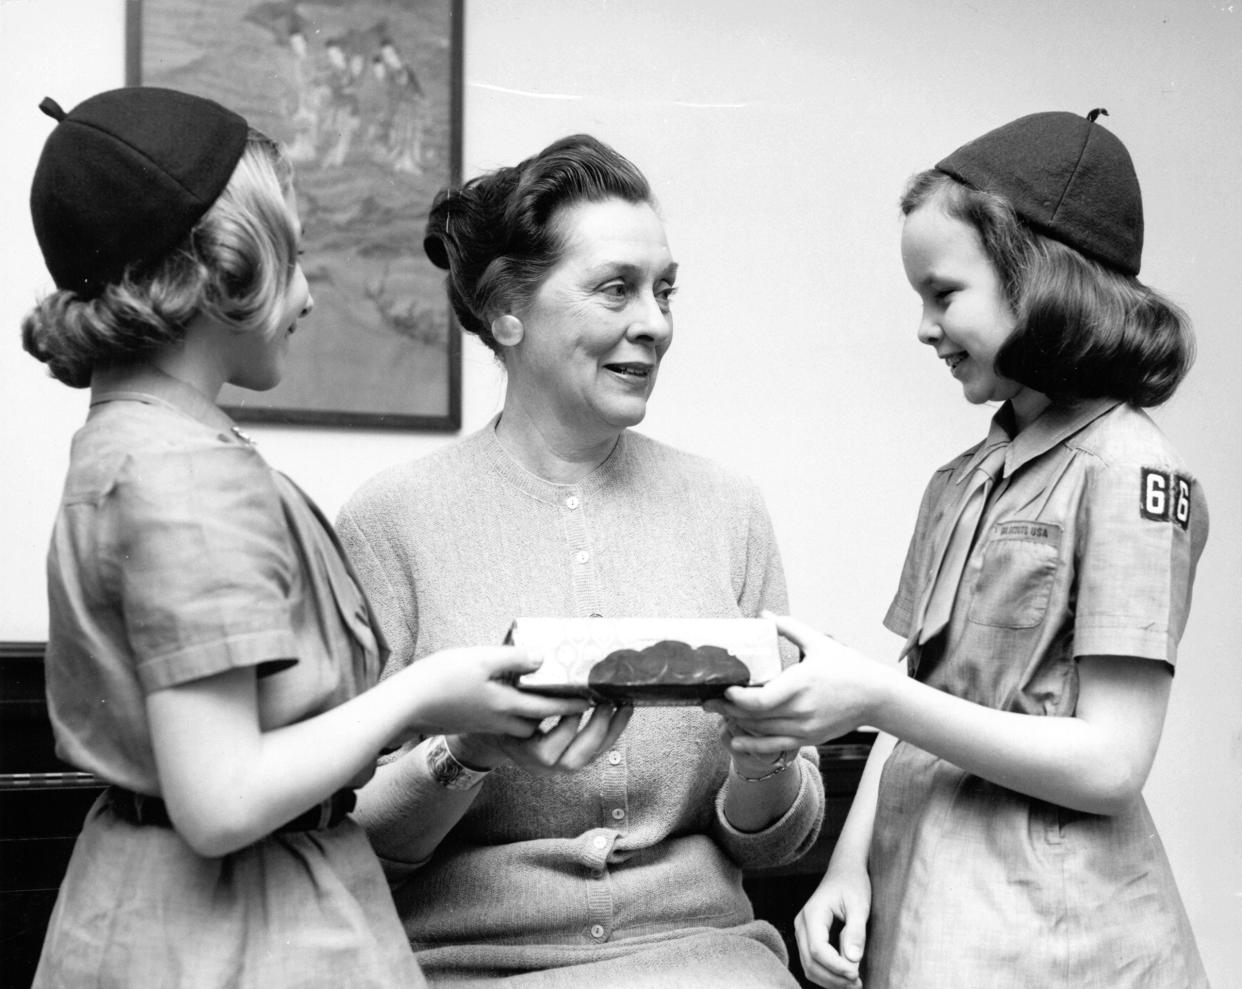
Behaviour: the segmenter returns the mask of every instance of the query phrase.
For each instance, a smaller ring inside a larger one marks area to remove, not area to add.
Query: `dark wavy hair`
[[[94,368],[140,361],[156,349],[182,339],[189,321],[199,312],[207,312],[241,332],[276,333],[286,291],[297,262],[297,238],[283,201],[293,181],[292,167],[279,145],[254,129],[226,187],[179,247],[151,264],[131,267],[93,298],[83,298],[71,290],[57,290],[40,301],[22,321],[23,347],[61,381],[76,388],[89,386]]]
[[[626,202],[654,204],[649,184],[636,165],[593,136],[579,134],[562,138],[515,166],[503,167],[474,178],[459,187],[446,187],[436,195],[426,223],[424,249],[432,262],[449,273],[445,281],[449,299],[462,329],[479,337],[497,356],[502,352],[491,331],[491,322],[503,313],[519,311],[527,305],[547,273],[561,257],[565,243],[557,221],[562,209],[579,203],[618,198]]]
[[[945,173],[930,169],[913,177],[899,202],[903,216],[930,202],[977,231],[985,254],[997,271],[1017,325],[997,355],[996,372],[1057,400],[1111,397],[1141,407],[1157,406],[1172,396],[1194,361],[1194,341],[1190,322],[1180,308],[1146,285],[1030,228],[1016,213],[1006,198],[965,185]]]

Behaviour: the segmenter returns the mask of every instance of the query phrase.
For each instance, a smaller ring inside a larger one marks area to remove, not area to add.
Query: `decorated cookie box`
[[[729,685],[760,685],[781,672],[776,624],[769,619],[539,618],[515,618],[505,641],[521,647],[543,662],[538,670],[519,679],[519,687],[555,696],[586,696],[598,701],[650,705],[692,705],[722,695]]]

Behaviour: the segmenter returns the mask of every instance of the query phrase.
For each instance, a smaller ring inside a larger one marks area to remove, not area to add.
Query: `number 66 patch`
[[[1141,478],[1141,498],[1140,511],[1143,518],[1155,521],[1174,521],[1184,530],[1188,527],[1190,517],[1191,485],[1189,480],[1176,474],[1143,468]]]

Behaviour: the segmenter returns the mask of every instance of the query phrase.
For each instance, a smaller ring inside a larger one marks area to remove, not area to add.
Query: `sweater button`
[[[605,935],[605,930],[603,926],[595,923],[590,930],[591,936],[596,939],[603,939]]]

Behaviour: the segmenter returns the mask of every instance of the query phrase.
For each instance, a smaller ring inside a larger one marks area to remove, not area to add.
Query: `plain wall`
[[[464,161],[466,175],[523,157],[564,133],[589,131],[612,143],[644,168],[658,193],[681,271],[676,336],[643,430],[666,441],[734,463],[762,483],[782,545],[795,613],[878,656],[894,656],[898,641],[880,627],[928,472],[983,435],[991,410],[968,406],[941,363],[914,339],[917,305],[899,267],[896,199],[906,178],[980,132],[1029,111],[1103,107],[1135,159],[1145,193],[1147,238],[1143,277],[1187,308],[1198,327],[1200,358],[1184,388],[1157,417],[1204,483],[1214,516],[1161,749],[1147,789],[1215,986],[1242,985],[1242,690],[1234,658],[1242,627],[1236,595],[1242,564],[1239,459],[1242,452],[1241,341],[1235,313],[1242,226],[1237,180],[1242,159],[1242,6],[1216,0],[996,0],[988,4],[935,0],[857,2],[718,0],[466,0]],[[86,396],[58,385],[22,353],[17,330],[22,314],[49,284],[30,231],[26,198],[34,162],[51,123],[34,108],[48,94],[66,106],[125,80],[122,0],[0,0],[0,114],[6,137],[0,168],[0,324],[0,424],[4,470],[0,493],[0,639],[43,639],[47,632],[41,563],[72,433],[85,414]],[[308,489],[330,515],[370,473],[453,440],[451,435],[254,426],[264,454]],[[464,430],[477,429],[499,406],[505,385],[487,351],[467,339],[463,363]]]

